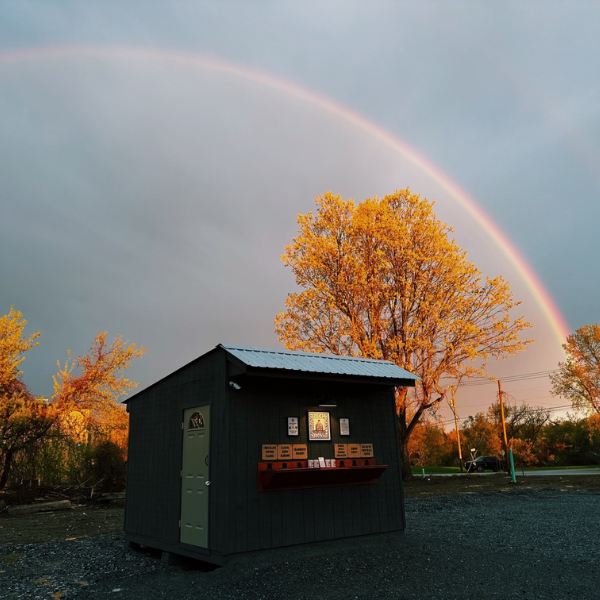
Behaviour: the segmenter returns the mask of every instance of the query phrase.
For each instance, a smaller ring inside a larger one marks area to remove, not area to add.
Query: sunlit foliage
[[[581,408],[591,410],[600,416],[600,328],[597,324],[584,326],[568,337],[566,342],[563,346],[567,359],[565,363],[559,363],[559,370],[557,374],[551,375],[551,379],[553,386],[553,393],[571,400],[575,408]]]
[[[35,398],[20,379],[22,373],[18,368],[25,359],[25,353],[38,344],[34,341],[40,336],[38,331],[27,338],[22,333],[27,322],[22,318],[22,314],[11,307],[10,312],[0,318],[0,489],[5,488],[16,454],[48,435],[53,423],[52,416],[42,399]]]
[[[529,325],[521,318],[512,319],[511,310],[520,303],[514,302],[508,283],[500,277],[486,280],[449,236],[452,230],[436,218],[432,204],[406,189],[380,199],[375,197],[358,204],[328,193],[316,199],[317,212],[298,216],[299,232],[282,257],[284,264],[292,270],[302,291],[288,295],[285,312],[279,313],[275,320],[276,332],[287,348],[389,360],[422,378],[415,395],[410,395],[406,387],[397,391],[398,420],[404,464],[408,466],[407,440],[424,412],[440,403],[452,382],[475,375],[485,375],[486,360],[514,354],[528,344],[518,336]],[[408,478],[411,472],[406,468],[404,474]]]
[[[456,446],[456,443],[452,444],[452,438],[444,431],[443,426],[429,419],[422,419],[419,423],[413,430],[408,443],[408,448],[411,464],[411,466],[418,466],[422,467],[431,466],[445,466],[450,455],[450,462],[454,457],[453,450]]]
[[[95,480],[102,471],[102,465],[90,458],[98,452],[103,456],[126,456],[129,420],[127,412],[119,400],[138,385],[124,376],[133,359],[144,355],[145,349],[123,341],[119,335],[109,345],[105,331],[97,335],[88,353],[73,359],[69,350],[69,359],[62,365],[58,361],[59,371],[54,378],[53,406],[60,412],[60,429],[69,439],[88,446],[89,450],[83,451],[70,449],[67,455],[80,459],[69,463],[72,476],[88,484],[91,479],[96,486],[101,482]],[[108,485],[107,477],[102,476],[102,485]],[[110,452],[102,454],[101,449],[114,448]]]
[[[66,480],[82,485],[97,485],[99,476],[105,486],[116,486],[123,476],[116,474],[115,465],[122,464],[126,455],[128,428],[128,416],[119,399],[138,385],[124,376],[133,359],[145,353],[144,348],[123,342],[119,335],[109,345],[106,340],[107,333],[98,333],[88,353],[75,359],[69,358],[54,378],[54,395],[51,401],[34,397],[22,380],[19,368],[27,352],[36,345],[39,332],[27,337],[23,335],[25,321],[20,313],[11,307],[10,313],[0,318],[0,489],[5,487],[10,477],[14,482],[35,480],[55,484]]]
[[[513,450],[517,466],[564,466],[597,464],[600,453],[600,433],[598,429],[595,415],[588,418],[578,418],[572,417],[552,422],[550,410],[534,406],[510,404],[505,405],[509,445]],[[478,456],[493,455],[503,459],[503,438],[499,412],[499,407],[496,403],[490,407],[486,413],[480,413],[466,420],[461,429],[461,435],[468,454],[471,448],[475,448]]]
[[[35,333],[27,338],[22,333],[27,322],[22,318],[22,314],[11,306],[10,312],[6,315],[0,317],[0,388],[11,385],[21,374],[18,368],[25,359],[25,353],[39,344],[35,340],[39,337],[40,332]]]
[[[510,403],[505,404],[509,445],[513,451],[516,467],[532,467],[596,465],[600,456],[600,420],[596,414],[583,419],[574,416],[552,421],[550,409]],[[420,421],[415,427],[408,444],[412,466],[426,467],[433,466],[459,466],[456,431],[446,431],[435,421],[427,418]],[[485,413],[481,412],[464,420],[460,429],[463,463],[471,458],[471,449],[475,449],[474,456],[494,456],[503,460],[503,437],[498,405],[494,404]]]
[[[62,367],[58,360],[59,372],[54,378],[54,393],[53,400],[61,402],[70,403],[82,409],[95,409],[101,406],[107,400],[115,401],[138,385],[125,377],[125,372],[134,358],[144,355],[145,351],[144,347],[136,348],[134,343],[128,345],[118,335],[109,346],[106,341],[107,331],[97,335],[88,353],[73,360],[68,350],[69,358]]]

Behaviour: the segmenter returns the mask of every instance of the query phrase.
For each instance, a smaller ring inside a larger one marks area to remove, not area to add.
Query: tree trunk
[[[13,454],[14,454],[13,450],[7,450],[5,454],[3,463],[2,468],[2,472],[0,476],[0,490],[4,489],[7,483],[12,463]]]
[[[409,481],[413,478],[411,469],[410,462],[408,447],[408,439],[404,440],[400,440],[400,451],[402,467],[402,477],[403,481]]]
[[[399,436],[399,445],[401,461],[402,477],[403,481],[410,481],[412,477],[408,447],[408,440],[410,434],[406,425],[405,416],[401,411],[401,415],[397,415],[397,421]]]

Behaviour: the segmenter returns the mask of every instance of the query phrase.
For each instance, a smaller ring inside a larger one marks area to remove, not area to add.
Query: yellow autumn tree
[[[21,380],[22,373],[19,368],[29,350],[36,346],[40,332],[34,333],[27,338],[24,334],[24,328],[27,323],[20,312],[11,307],[10,312],[0,318],[0,490],[6,486],[10,472],[17,454],[47,436],[53,425],[53,419],[48,413],[48,408],[42,399],[34,397]]]
[[[380,199],[375,197],[358,204],[328,193],[316,199],[317,211],[298,216],[299,232],[282,256],[284,264],[291,269],[302,291],[287,295],[286,310],[275,317],[276,334],[288,349],[313,351],[388,360],[420,377],[420,383],[413,394],[406,388],[398,389],[396,399],[404,478],[410,478],[408,443],[411,433],[425,412],[441,402],[452,383],[462,378],[485,374],[488,359],[511,355],[524,348],[529,340],[520,340],[520,333],[530,325],[521,317],[513,319],[511,312],[519,303],[514,301],[509,285],[502,277],[485,279],[450,236],[452,229],[437,219],[431,203],[406,189]]]
[[[559,368],[557,373],[550,376],[553,386],[553,394],[570,399],[574,407],[586,410],[591,410],[600,416],[600,328],[598,324],[584,326],[577,329],[575,333],[568,336],[566,342],[563,346],[567,359],[565,363],[559,363]]]
[[[22,373],[19,369],[20,364],[25,360],[25,353],[39,344],[35,340],[39,337],[40,332],[35,333],[28,337],[23,336],[24,327],[28,322],[22,318],[22,314],[12,306],[8,314],[0,317],[0,388],[11,384],[15,379],[19,378]]]
[[[62,367],[58,360],[59,371],[54,378],[53,406],[61,413],[62,426],[74,435],[83,430],[91,430],[105,433],[107,437],[122,446],[126,445],[127,433],[127,415],[119,400],[138,385],[124,376],[133,359],[145,354],[145,348],[123,341],[119,335],[109,344],[106,338],[108,332],[99,332],[88,353],[73,359],[68,351],[69,357]]]

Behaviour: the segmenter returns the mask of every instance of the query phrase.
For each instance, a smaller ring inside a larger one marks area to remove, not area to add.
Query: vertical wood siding
[[[222,555],[324,540],[404,529],[404,513],[393,392],[390,388],[269,378],[243,378],[241,391],[228,386],[228,361],[225,350],[217,349],[184,367],[132,398],[129,404],[130,429],[125,529],[127,533],[178,546],[181,497],[182,419],[185,408],[211,404],[211,421],[209,547],[211,551]],[[257,492],[257,463],[261,461],[262,444],[308,444],[308,458],[334,458],[334,443],[373,443],[376,462],[389,466],[376,485],[368,485],[267,492]],[[330,411],[332,438],[331,442],[308,442],[307,413],[308,409]],[[288,416],[300,416],[299,437],[287,437]],[[350,436],[339,437],[339,417],[350,418]],[[337,408],[318,408],[319,400],[325,394],[337,403]]]
[[[404,512],[393,391],[372,386],[359,386],[310,384],[264,378],[260,380],[247,379],[241,391],[230,391],[230,431],[229,460],[232,477],[230,487],[235,507],[231,514],[228,554],[345,537],[404,529]],[[262,444],[308,444],[308,458],[334,458],[334,443],[372,443],[377,464],[387,464],[388,468],[376,485],[368,485],[262,492],[257,490],[257,463],[261,461]],[[308,442],[307,413],[308,409],[331,412],[332,442]],[[287,416],[300,416],[299,437],[287,437]],[[330,399],[337,399],[337,408],[319,408],[317,398],[326,390]],[[339,417],[350,418],[350,436],[339,437]]]
[[[181,495],[182,422],[184,409],[206,404],[214,406],[211,416],[211,479],[218,481],[224,477],[219,473],[219,453],[213,450],[220,447],[227,420],[225,402],[225,355],[223,351],[215,351],[191,363],[132,398],[129,404],[130,422],[127,495],[125,517],[125,532],[173,544],[179,544],[179,527]],[[215,489],[217,498],[211,498],[210,511],[211,533],[216,538],[208,542],[218,547],[224,546],[221,540],[222,529],[217,522],[226,507],[218,505],[227,501],[225,490],[217,485]]]

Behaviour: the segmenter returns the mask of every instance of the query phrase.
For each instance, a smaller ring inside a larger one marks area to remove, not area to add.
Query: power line
[[[513,390],[513,392],[521,392],[534,390],[541,389],[546,389],[548,388],[544,385],[540,385],[542,386],[537,386],[526,388],[520,388],[516,390]]]
[[[552,398],[555,396],[548,395],[545,395],[541,396],[536,396],[530,397],[523,399],[523,402],[528,402],[532,400],[540,400],[548,398]],[[509,396],[513,394],[509,393],[508,393]],[[516,392],[520,391],[521,390],[516,390]]]
[[[541,378],[545,378],[552,374],[557,373],[560,369],[554,369],[552,370],[542,371],[517,375],[511,375],[499,378],[503,383],[507,383],[537,379]],[[462,384],[458,387],[469,387],[485,385],[497,385],[496,380],[491,380],[484,377],[477,377]]]
[[[539,407],[546,412],[551,413],[564,410],[572,407],[572,405],[562,405],[564,406],[559,406],[551,408]],[[538,409],[533,409],[529,410],[525,410],[520,414],[531,414],[535,413]],[[460,418],[458,419],[464,422],[467,421],[469,417],[465,418]],[[453,422],[453,418],[450,422],[449,420],[448,423]]]
[[[486,401],[488,402],[484,402],[468,405],[461,405],[461,409],[477,407],[489,406],[495,402]],[[530,398],[523,401],[524,405],[525,404],[529,403],[530,400],[534,400],[544,398],[551,398],[551,396],[545,396],[541,397],[535,398]],[[549,407],[553,407],[557,405],[551,405],[550,404]],[[545,406],[540,407],[545,409]]]
[[[530,409],[524,411],[520,414],[530,414],[534,413],[538,410],[542,409],[544,411],[551,413],[564,410],[569,408],[573,408],[571,404],[549,408],[543,407],[534,407]],[[449,424],[454,422],[454,417],[453,419],[436,422],[442,425]],[[468,421],[469,417],[463,418],[458,417],[458,420],[464,422]]]

